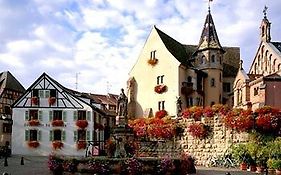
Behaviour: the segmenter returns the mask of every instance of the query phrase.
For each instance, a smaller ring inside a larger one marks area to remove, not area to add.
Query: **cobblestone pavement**
[[[27,174],[34,175],[48,175],[53,174],[48,170],[47,165],[47,157],[33,157],[25,156],[24,159],[24,165],[21,165],[21,156],[13,156],[8,158],[8,166],[4,166],[4,158],[0,158],[0,175],[2,175],[4,171],[5,172],[6,172],[10,175],[29,175]],[[232,175],[253,175],[258,173],[249,172],[245,171],[241,171],[237,169],[232,169],[216,168],[196,167],[197,171],[196,175],[225,175],[228,171]],[[75,174],[79,175],[80,173]]]

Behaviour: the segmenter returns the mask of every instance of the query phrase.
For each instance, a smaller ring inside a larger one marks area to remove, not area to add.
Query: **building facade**
[[[239,47],[222,47],[219,41],[214,22],[210,10],[207,15],[198,45],[186,45],[180,43],[154,26],[151,31],[141,52],[137,61],[129,73],[130,77],[128,81],[129,117],[152,116],[156,111],[164,109],[172,116],[176,116],[183,108],[195,105],[200,106],[208,106],[214,104],[221,103],[233,105],[233,95],[232,88],[235,77],[239,67],[240,53]]]
[[[249,73],[246,73],[243,68],[241,62],[240,68],[235,79],[234,86],[234,107],[241,108],[250,108],[255,109],[267,105],[272,106],[277,108],[281,108],[281,102],[279,98],[281,94],[280,87],[281,89],[281,42],[272,42],[270,32],[271,24],[267,18],[266,10],[260,26],[260,43],[250,68]]]
[[[25,92],[13,105],[13,119],[14,121],[12,129],[12,154],[29,155],[48,155],[52,152],[65,155],[85,155],[86,152],[93,152],[93,149],[85,150],[89,144],[96,147],[95,154],[100,154],[104,149],[104,129],[102,121],[105,116],[105,112],[95,106],[93,100],[84,94],[64,87],[45,73],[43,73]]]
[[[25,90],[23,86],[20,83],[9,71],[5,71],[0,73],[0,146],[10,145],[11,141],[12,126],[13,122],[12,117],[12,110],[11,105],[23,94]]]

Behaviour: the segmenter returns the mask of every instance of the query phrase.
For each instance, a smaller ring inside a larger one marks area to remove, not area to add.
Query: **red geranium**
[[[78,150],[82,149],[86,149],[86,144],[87,146],[86,141],[78,141],[77,144],[77,148]]]
[[[35,148],[39,147],[40,143],[37,141],[29,141],[27,142],[29,147],[34,148]]]
[[[192,123],[191,125],[190,123],[188,130],[193,137],[202,139],[207,137],[208,135],[208,130],[207,126],[201,123]]]
[[[53,105],[56,101],[56,98],[55,97],[51,97],[48,99],[49,105]]]
[[[34,120],[29,120],[28,123],[30,126],[39,126],[40,124],[39,120],[37,119],[32,119]]]
[[[155,115],[156,118],[160,118],[160,119],[166,116],[167,115],[168,115],[167,111],[165,110],[160,110],[156,112]]]
[[[52,126],[55,127],[65,126],[64,125],[64,121],[62,120],[53,120],[52,122]]]
[[[154,91],[159,94],[160,94],[166,91],[167,90],[167,86],[165,85],[158,85],[154,87]]]
[[[56,149],[61,149],[63,147],[63,143],[60,141],[53,141],[52,144],[53,148]]]
[[[78,126],[80,128],[86,128],[88,125],[88,121],[86,120],[77,120],[76,122],[76,126]]]
[[[212,108],[208,106],[209,107],[205,107],[203,110],[204,116],[207,117],[213,117],[214,115],[213,109]]]

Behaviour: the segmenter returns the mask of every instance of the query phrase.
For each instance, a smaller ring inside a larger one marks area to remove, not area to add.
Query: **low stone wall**
[[[194,156],[196,160],[196,164],[199,165],[207,166],[207,160],[211,157],[215,157],[224,155],[229,149],[232,144],[238,143],[247,142],[250,136],[246,133],[238,133],[225,127],[223,117],[219,115],[215,115],[214,117],[210,118],[202,118],[201,121],[194,121],[194,119],[182,119],[182,121],[186,127],[186,128],[179,142],[183,151],[187,152]],[[211,130],[210,129],[210,134],[206,139],[193,138],[188,131],[188,126],[194,122],[201,122],[209,126]]]

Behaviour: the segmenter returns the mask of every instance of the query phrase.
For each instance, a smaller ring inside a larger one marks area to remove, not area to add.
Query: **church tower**
[[[267,18],[267,9],[268,9],[265,5],[264,11],[263,9],[264,17],[261,23],[260,29],[260,33],[261,41],[266,42],[270,42],[271,40],[270,32],[270,28],[271,24]]]
[[[218,36],[216,31],[214,22],[210,10],[210,6],[206,17],[198,47],[193,56],[195,60],[195,67],[209,75],[203,80],[204,102],[203,106],[208,106],[214,104],[222,103],[223,87],[222,89],[223,81],[223,56],[225,52],[220,44]]]

